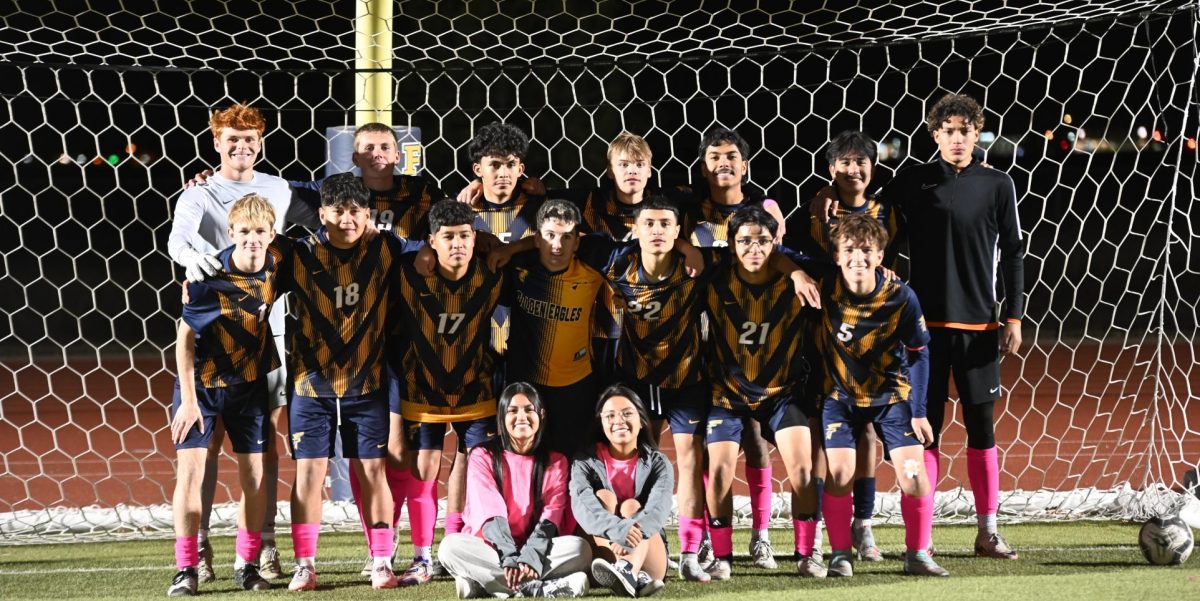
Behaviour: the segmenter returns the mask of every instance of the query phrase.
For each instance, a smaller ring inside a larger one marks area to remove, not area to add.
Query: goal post
[[[206,124],[212,110],[245,100],[269,118],[261,169],[296,181],[343,169],[329,154],[329,140],[369,120],[409,129],[420,149],[410,165],[454,193],[472,177],[466,147],[476,129],[496,119],[528,131],[533,144],[525,164],[550,187],[596,185],[603,176],[606,145],[623,129],[645,136],[653,150],[656,184],[684,183],[696,176],[700,135],[715,124],[735,128],[751,143],[750,183],[779,201],[794,228],[806,218],[796,207],[827,182],[824,144],[843,129],[862,129],[880,142],[876,187],[902,168],[932,159],[936,149],[922,122],[927,107],[946,91],[971,94],[987,111],[981,144],[991,165],[1013,176],[1027,249],[1025,346],[1001,364],[1004,397],[997,405],[1002,520],[1134,519],[1182,506],[1200,524],[1196,496],[1185,495],[1185,474],[1200,464],[1200,330],[1200,203],[1196,203],[1198,4],[1195,0],[998,3],[913,4],[861,1],[803,11],[760,4],[737,11],[727,3],[443,3],[358,0],[330,2],[170,3],[111,11],[46,3],[24,3],[0,17],[0,174],[0,233],[0,544],[59,536],[92,537],[168,533],[174,468],[167,418],[174,365],[172,350],[182,274],[165,253],[174,202],[185,179],[216,161]],[[961,421],[947,426],[936,510],[940,521],[973,520]],[[881,520],[899,521],[898,501],[886,469],[879,470]],[[325,513],[347,529],[359,527],[353,508],[337,505]],[[235,470],[223,469],[218,501],[236,500]],[[787,518],[782,470],[776,470],[776,519]],[[279,498],[286,500],[293,467],[285,459]],[[222,505],[217,521],[235,515]]]

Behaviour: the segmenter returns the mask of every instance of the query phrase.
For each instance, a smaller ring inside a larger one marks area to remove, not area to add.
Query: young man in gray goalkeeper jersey
[[[254,167],[261,150],[265,121],[258,110],[241,104],[213,113],[210,123],[215,149],[219,154],[221,162],[218,172],[199,185],[189,187],[182,192],[177,201],[168,242],[168,252],[172,259],[184,268],[189,281],[200,281],[213,274],[221,267],[214,254],[232,244],[228,236],[228,211],[235,201],[248,194],[257,194],[267,199],[276,211],[276,232],[282,233],[288,222],[316,228],[318,224],[315,210],[295,198],[287,181],[275,176],[255,172]],[[263,458],[265,490],[268,503],[263,530],[263,545],[260,557],[261,576],[270,579],[282,576],[274,539],[274,522],[277,493],[279,457],[277,445],[269,444]],[[215,579],[212,569],[212,549],[206,538],[217,479],[216,459],[224,439],[223,428],[219,426],[213,436],[202,488],[201,549],[200,581],[209,582]],[[281,367],[268,374],[272,426],[275,432],[287,430],[281,422],[287,400],[285,368]],[[270,315],[270,325],[277,350],[284,364],[284,303],[276,303]]]

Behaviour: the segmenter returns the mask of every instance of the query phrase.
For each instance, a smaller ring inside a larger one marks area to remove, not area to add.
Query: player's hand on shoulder
[[[817,309],[821,308],[820,288],[815,280],[802,270],[798,269],[790,273],[796,295],[801,301],[802,306],[812,307]]]
[[[924,417],[920,418],[913,417],[911,421],[914,435],[923,446],[928,447],[933,443],[933,431],[928,419]]]
[[[775,218],[778,224],[776,235],[774,239],[775,244],[781,244],[786,233],[786,218],[783,214],[780,206],[775,200],[767,198],[763,202],[763,207],[765,211]]]
[[[836,192],[832,185],[826,185],[818,191],[814,197],[810,200],[809,207],[811,216],[824,222],[827,222],[835,216],[836,198]]]
[[[469,182],[458,194],[455,198],[456,201],[466,204],[473,205],[482,197],[483,184],[480,180],[476,179]]]
[[[188,189],[194,186],[203,185],[209,177],[213,175],[213,170],[209,169],[205,169],[194,175],[193,178],[184,183],[183,189]]]
[[[527,194],[537,196],[542,196],[546,195],[547,191],[543,183],[535,176],[527,176],[522,185],[522,190]]]
[[[426,277],[434,275],[437,263],[437,258],[436,253],[431,246],[426,245],[420,248],[417,252],[413,262],[415,271],[421,276]]]
[[[364,227],[364,230],[361,236],[361,240],[365,242],[369,242],[379,235],[380,231],[375,223],[374,219],[368,219]]]
[[[191,248],[185,248],[181,254],[180,262],[185,269],[185,275],[188,280],[198,282],[214,275],[222,270],[222,266],[220,260],[216,258],[215,254],[206,254]]]
[[[890,269],[885,267],[879,267],[882,273],[885,280],[894,281],[899,282],[900,278],[897,273]]]

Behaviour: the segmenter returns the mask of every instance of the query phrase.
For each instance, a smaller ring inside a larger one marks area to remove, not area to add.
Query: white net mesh
[[[1200,267],[1196,246],[1197,6],[1195,2],[1062,1],[992,9],[993,3],[930,3],[904,8],[877,1],[798,12],[761,8],[733,12],[726,3],[603,3],[588,14],[565,12],[562,4],[475,3],[448,15],[440,3],[400,2],[394,19],[395,122],[422,128],[426,171],[450,190],[460,189],[470,171],[464,147],[477,127],[499,118],[528,130],[535,144],[527,163],[550,187],[594,185],[603,170],[605,146],[622,128],[645,135],[654,150],[660,184],[685,183],[693,174],[700,134],[716,123],[738,129],[752,144],[751,181],[789,208],[824,184],[823,144],[841,129],[863,129],[881,141],[880,185],[899,167],[931,158],[935,149],[921,122],[928,103],[947,91],[971,93],[987,108],[987,160],[1016,180],[1021,220],[1028,242],[1026,346],[1002,365],[1006,394],[997,415],[1003,518],[1138,517],[1180,501],[1186,475],[1200,460],[1196,346]],[[59,534],[168,531],[173,452],[166,429],[173,365],[171,350],[180,276],[164,252],[172,208],[182,180],[213,162],[206,125],[210,109],[248,100],[269,116],[263,171],[309,180],[325,169],[325,127],[354,124],[354,2],[160,4],[158,12],[104,11],[38,3],[6,3],[0,14],[0,136],[3,143],[0,225],[4,272],[0,282],[0,541]],[[971,516],[960,423],[947,430],[938,511],[943,520]],[[233,470],[226,468],[217,501],[230,500]],[[880,509],[894,514],[893,499],[883,496]],[[281,499],[292,474],[285,459]],[[893,486],[880,469],[880,492]]]

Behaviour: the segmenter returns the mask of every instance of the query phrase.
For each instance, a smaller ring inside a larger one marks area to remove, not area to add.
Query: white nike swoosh
[[[936,182],[935,184],[922,184],[921,187],[922,190],[926,190],[931,189],[937,186]]]
[[[995,387],[997,388],[993,388],[989,389],[989,393],[991,393],[993,394],[999,391],[1000,389],[1000,387]]]
[[[256,444],[263,444],[264,442],[264,440],[258,440]]]

